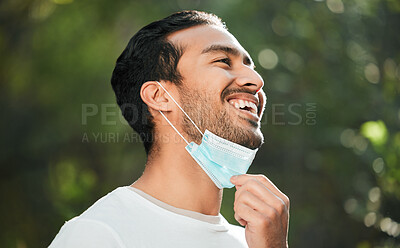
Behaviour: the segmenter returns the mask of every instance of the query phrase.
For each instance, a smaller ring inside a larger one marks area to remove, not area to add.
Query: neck
[[[185,143],[175,143],[163,147],[153,154],[149,156],[143,175],[134,183],[130,186],[137,188],[161,201],[178,208],[189,210],[208,215],[219,215],[222,198],[222,190],[217,187],[208,176],[194,160],[185,149]]]

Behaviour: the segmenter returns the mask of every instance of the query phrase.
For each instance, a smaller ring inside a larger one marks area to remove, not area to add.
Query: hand
[[[245,174],[231,177],[231,181],[236,187],[235,200],[234,204],[235,218],[241,225],[245,226],[245,235],[249,248],[277,248],[288,247],[287,239],[289,216],[289,198],[280,191],[268,178],[263,175],[251,175]]]

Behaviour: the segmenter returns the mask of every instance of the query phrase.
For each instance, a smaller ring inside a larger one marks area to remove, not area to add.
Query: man
[[[50,247],[249,247],[287,247],[287,236],[289,212],[289,200],[263,175],[244,175],[257,150],[263,144],[263,136],[260,130],[260,121],[265,103],[265,95],[262,90],[263,80],[255,70],[251,58],[217,16],[203,12],[187,11],[177,13],[148,25],[135,34],[117,61],[112,78],[112,85],[123,114],[135,131],[140,134],[148,156],[144,174],[130,186],[118,188],[97,202],[85,212],[64,225]],[[234,209],[235,218],[244,228],[229,224],[220,213],[223,187],[236,186]]]

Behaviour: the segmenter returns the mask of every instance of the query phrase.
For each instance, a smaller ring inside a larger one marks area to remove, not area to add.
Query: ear
[[[166,112],[171,111],[170,104],[171,106],[171,102],[168,97],[165,91],[160,87],[156,81],[148,81],[143,84],[141,88],[140,95],[144,103],[150,108],[156,111],[161,111]]]

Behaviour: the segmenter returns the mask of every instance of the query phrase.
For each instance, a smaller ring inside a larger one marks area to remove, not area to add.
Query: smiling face
[[[253,149],[260,147],[263,142],[263,136],[260,129],[260,122],[265,104],[265,95],[262,90],[263,84],[262,78],[254,69],[253,62],[248,54],[235,38],[227,31],[219,27],[207,25],[201,25],[182,30],[169,35],[168,39],[173,43],[184,47],[184,52],[178,63],[178,70],[183,78],[182,83],[179,87],[180,97],[180,103],[182,107],[203,132],[206,129],[228,140]],[[182,129],[197,143],[201,142],[201,136],[188,119],[183,117]]]

